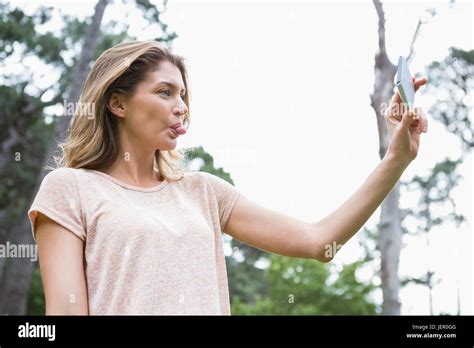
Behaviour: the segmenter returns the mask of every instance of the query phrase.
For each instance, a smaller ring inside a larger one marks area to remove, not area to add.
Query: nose
[[[182,116],[186,115],[187,111],[187,106],[184,104],[176,106],[174,111],[175,115]]]

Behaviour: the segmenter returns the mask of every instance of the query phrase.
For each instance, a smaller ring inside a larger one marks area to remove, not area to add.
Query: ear
[[[107,105],[108,109],[116,116],[123,118],[125,117],[126,103],[124,96],[117,93],[113,93],[110,98]]]

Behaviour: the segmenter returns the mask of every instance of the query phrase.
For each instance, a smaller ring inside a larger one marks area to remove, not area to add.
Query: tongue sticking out
[[[183,126],[179,126],[174,128],[173,128],[178,135],[182,135],[186,133],[187,131]]]

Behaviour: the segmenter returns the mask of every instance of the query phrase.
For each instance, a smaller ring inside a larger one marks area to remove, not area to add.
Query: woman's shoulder
[[[63,186],[72,186],[76,187],[80,183],[88,179],[88,175],[87,171],[79,168],[63,167],[58,167],[48,172],[45,176],[42,181],[43,185],[52,185],[60,187]]]
[[[193,171],[186,171],[185,173],[184,171],[182,178],[178,181],[176,182],[180,182],[186,185],[186,184],[195,185],[199,182],[201,182],[204,180],[203,176],[201,172]]]
[[[211,173],[199,171],[197,172],[193,172],[187,173],[188,177],[188,181],[195,185],[199,185],[210,187],[214,190],[219,191],[223,189],[234,189],[233,183],[228,182],[219,176]]]
[[[175,182],[185,190],[195,190],[199,188],[203,189],[209,186],[209,178],[212,174],[204,172],[198,171],[187,171],[183,173],[183,177],[179,180]]]
[[[207,184],[209,180],[213,181],[216,177],[216,176],[210,173],[201,171],[194,171],[190,172],[185,172],[183,178],[184,180],[189,182],[196,183],[201,182],[199,183]]]
[[[44,180],[49,180],[47,181],[56,180],[60,180],[62,181],[67,180],[71,180],[75,179],[75,177],[81,173],[81,170],[79,169],[68,167],[59,167],[50,171],[45,175]]]

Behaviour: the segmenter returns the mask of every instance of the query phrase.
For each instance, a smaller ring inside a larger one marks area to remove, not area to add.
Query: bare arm
[[[260,249],[282,255],[291,257],[310,258],[315,258],[318,250],[322,247],[318,242],[311,225],[305,222],[285,215],[260,206],[249,200],[241,194],[236,202],[229,219],[225,228],[225,232],[234,238],[242,242]]]
[[[46,315],[88,315],[88,307],[87,290],[84,266],[84,242],[68,230],[42,214],[39,213],[36,222],[36,238],[38,246],[41,275],[44,287],[46,306]]]
[[[235,205],[227,224],[225,232],[238,240],[263,250],[286,256],[304,258],[310,258],[325,262],[330,261],[334,256],[335,252],[357,232],[375,211],[396,183],[408,164],[386,156],[379,164],[363,184],[353,195],[331,214],[319,221],[311,224],[262,207],[250,201],[241,195]],[[325,252],[335,245],[339,247],[335,250],[331,249],[331,253]]]
[[[225,229],[226,233],[243,242],[263,250],[287,256],[306,258],[312,258],[324,262],[330,261],[342,245],[348,241],[365,223],[393,188],[410,162],[417,156],[420,142],[420,134],[427,131],[428,122],[420,109],[409,112],[401,106],[401,98],[396,92],[385,115],[390,143],[385,157],[357,191],[337,209],[332,213],[318,222],[310,224],[264,208],[252,203],[242,196],[237,200]],[[426,79],[417,80],[413,79],[415,90],[427,83]]]
[[[390,157],[385,157],[357,191],[337,209],[329,215],[316,223],[312,225],[313,233],[318,236],[319,244],[324,246],[323,250],[319,250],[320,256],[328,262],[334,257],[335,252],[351,238],[365,223],[383,201],[397,182],[408,165],[408,163],[401,162]],[[336,251],[332,247],[337,246]],[[332,252],[326,253],[329,249]]]

